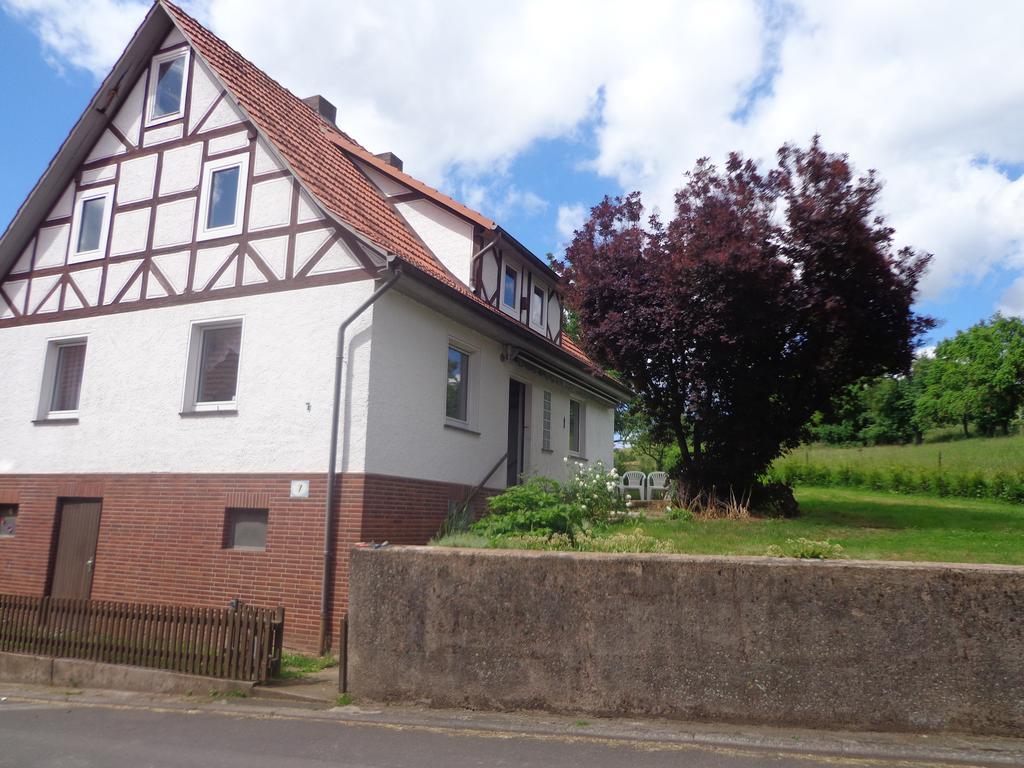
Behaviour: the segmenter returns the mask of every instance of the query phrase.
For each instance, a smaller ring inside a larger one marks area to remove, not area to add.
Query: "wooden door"
[[[100,500],[62,500],[60,504],[58,537],[54,560],[50,592],[51,597],[85,599],[90,598],[96,551],[99,532],[101,504]]]

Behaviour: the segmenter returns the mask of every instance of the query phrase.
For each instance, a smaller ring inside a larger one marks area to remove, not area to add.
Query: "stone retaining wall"
[[[1024,736],[1024,568],[985,566],[649,555],[602,555],[397,547],[353,552],[350,577],[349,688],[357,698],[497,709],[533,708],[600,715],[647,715],[686,719],[841,728],[924,731],[941,729]]]

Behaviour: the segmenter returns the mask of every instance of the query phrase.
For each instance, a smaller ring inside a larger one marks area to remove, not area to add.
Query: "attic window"
[[[200,206],[200,227],[198,239],[202,240],[240,234],[242,229],[249,163],[249,154],[244,154],[223,158],[208,162],[204,167]]]
[[[72,222],[70,264],[104,257],[108,234],[114,187],[81,191],[76,200]]]
[[[155,124],[172,120],[182,116],[185,98],[186,74],[188,53],[186,49],[172,51],[155,56],[152,61],[148,99],[148,124]]]

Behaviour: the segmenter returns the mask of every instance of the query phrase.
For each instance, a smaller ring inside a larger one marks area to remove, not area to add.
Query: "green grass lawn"
[[[678,521],[668,520],[649,520],[640,524],[644,534],[671,543],[674,551],[685,554],[764,555],[771,545],[783,547],[787,539],[803,538],[842,545],[844,556],[854,559],[1013,564],[1024,565],[1024,505],[987,500],[900,495],[859,489],[800,487],[795,490],[803,514],[795,519],[755,518],[743,520]],[[487,547],[488,539],[472,534],[458,534],[434,543],[440,546]],[[613,526],[608,535],[634,530],[638,523],[626,521]]]
[[[1012,435],[1007,437],[957,439],[946,442],[926,442],[920,445],[858,447],[834,447],[822,445],[803,446],[777,461],[776,467],[790,463],[823,465],[835,467],[842,466],[884,470],[894,467],[936,469],[940,467],[946,472],[1019,472],[1024,466],[1024,435]]]
[[[1024,564],[1024,506],[994,501],[898,495],[854,489],[801,487],[795,490],[803,514],[797,519],[763,519],[680,522],[665,520],[649,521],[642,526],[645,533],[671,542],[680,553],[706,554],[762,555],[771,544],[781,545],[789,538],[825,540],[841,544],[847,557],[858,559]]]

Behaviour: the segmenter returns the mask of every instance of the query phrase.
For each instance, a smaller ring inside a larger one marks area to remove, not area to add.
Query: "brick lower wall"
[[[0,539],[0,591],[17,594],[45,594],[55,539],[59,499],[94,498],[103,499],[91,598],[222,607],[233,597],[260,606],[284,605],[286,612],[285,645],[304,651],[317,651],[319,641],[324,509],[326,482],[322,474],[260,474],[0,475],[0,503],[18,504],[17,535]],[[339,476],[338,499],[334,513],[334,573],[330,591],[332,635],[348,604],[348,551],[358,541],[385,541],[413,544],[425,543],[436,533],[447,512],[449,500],[464,499],[466,486],[376,475],[346,474]],[[226,507],[268,508],[267,546],[265,551],[230,550],[223,547],[224,518]],[[308,499],[290,499],[290,480],[310,479]],[[474,505],[481,508],[485,494]]]

